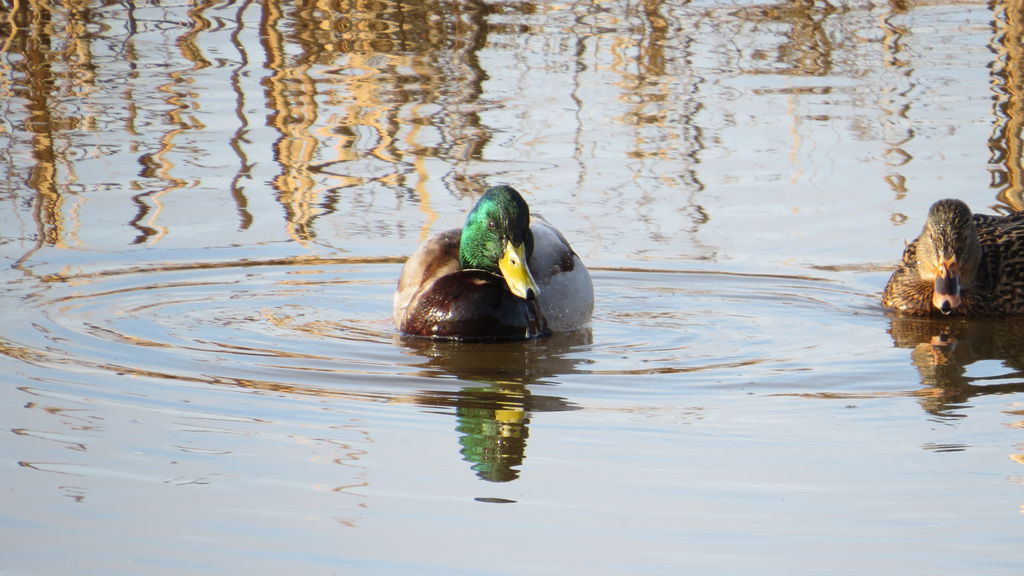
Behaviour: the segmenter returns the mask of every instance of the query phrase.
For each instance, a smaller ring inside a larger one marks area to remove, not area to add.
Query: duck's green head
[[[513,294],[524,299],[532,299],[540,292],[527,263],[533,251],[533,238],[530,228],[529,208],[522,196],[512,187],[503,185],[489,188],[480,199],[468,216],[461,235],[460,250],[460,264],[463,269],[481,269],[502,276]]]

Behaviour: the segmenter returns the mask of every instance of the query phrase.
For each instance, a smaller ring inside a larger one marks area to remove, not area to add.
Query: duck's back
[[[980,264],[975,276],[975,285],[976,297],[983,302],[975,302],[978,308],[989,314],[1024,314],[1024,212],[1019,212],[1004,216],[975,214],[973,218],[977,229],[982,252]]]

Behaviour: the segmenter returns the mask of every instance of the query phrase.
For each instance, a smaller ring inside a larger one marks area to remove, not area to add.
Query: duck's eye
[[[488,220],[488,227],[490,230],[494,230],[496,228],[496,224],[494,220]]]

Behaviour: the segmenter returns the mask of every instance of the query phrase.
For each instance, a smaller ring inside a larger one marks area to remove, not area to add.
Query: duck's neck
[[[500,247],[486,238],[481,236],[480,232],[468,222],[461,235],[459,251],[460,268],[465,269],[477,269],[499,274],[497,262],[500,256]]]

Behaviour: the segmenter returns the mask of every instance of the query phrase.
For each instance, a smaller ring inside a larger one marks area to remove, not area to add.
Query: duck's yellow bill
[[[499,268],[511,292],[518,297],[525,299],[535,298],[541,291],[533,278],[526,261],[525,244],[515,245],[508,241],[501,259],[498,263]]]

